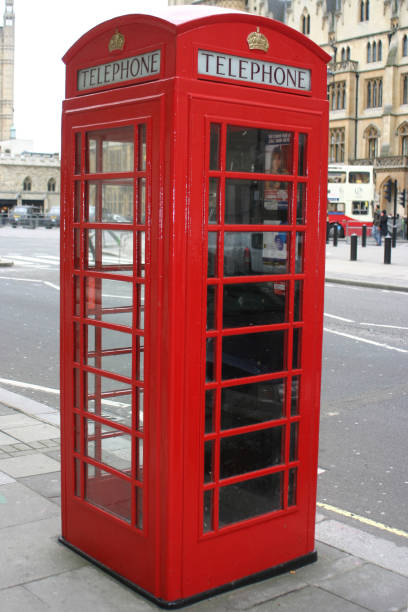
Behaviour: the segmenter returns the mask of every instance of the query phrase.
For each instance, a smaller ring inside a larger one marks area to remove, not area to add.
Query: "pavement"
[[[0,612],[46,612],[87,612],[93,608],[99,612],[159,610],[156,606],[58,542],[60,532],[60,467],[59,412],[54,409],[0,387]],[[224,593],[184,608],[193,611],[220,612],[235,611],[264,612],[356,612],[361,611],[384,612],[408,612],[408,533],[394,531],[393,535],[375,524],[364,530],[355,516],[340,516],[335,509],[318,505],[316,516],[316,538],[317,562],[288,573]],[[358,247],[358,261],[350,261],[350,245],[341,240],[336,248],[327,244],[326,281],[372,286],[390,290],[408,291],[408,242],[400,242],[392,252],[392,264],[383,264],[383,248],[369,243],[366,248]],[[406,510],[406,500],[401,500],[401,508]]]

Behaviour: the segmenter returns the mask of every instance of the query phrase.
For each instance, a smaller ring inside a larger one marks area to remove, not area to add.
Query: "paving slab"
[[[51,610],[50,606],[41,600],[22,586],[9,588],[0,590],[0,610],[3,612],[50,612]]]
[[[39,424],[39,422],[32,417],[22,414],[18,412],[15,412],[12,414],[0,416],[0,430],[5,431],[11,428],[16,427],[25,426],[29,426],[33,424]]]
[[[367,564],[347,574],[334,577],[319,583],[320,587],[333,593],[339,596],[350,600],[375,612],[395,612],[408,605],[408,578],[399,575],[374,565],[370,564]]]
[[[9,527],[0,530],[1,556],[0,589],[20,585],[84,566],[88,563],[80,556],[59,543],[57,539],[60,532],[60,520],[58,516],[40,521],[34,521],[26,524]],[[59,610],[58,606],[53,606],[52,610]],[[57,506],[53,505],[54,509],[59,513]],[[76,610],[74,605],[71,610]]]
[[[11,427],[6,430],[8,434],[22,442],[28,443],[32,441],[42,441],[57,438],[59,434],[59,430],[53,426],[35,421],[31,419],[32,423],[28,426]]]
[[[53,473],[41,474],[20,478],[19,482],[34,491],[47,498],[50,498],[59,496],[61,492],[61,478],[59,472],[51,472]]]
[[[42,496],[26,487],[18,482],[6,484],[1,487],[0,496],[1,507],[0,516],[0,529],[11,526],[29,523],[33,521],[40,520],[54,516],[59,516],[59,510],[54,504],[46,499]]]
[[[17,442],[18,442],[18,440],[10,435],[0,431],[0,447],[2,447],[12,445]]]
[[[12,408],[19,410],[28,415],[32,415],[39,416],[43,414],[48,414],[53,411],[49,406],[42,404],[24,396],[12,392],[0,387],[0,402]]]
[[[108,575],[94,567],[89,566],[26,584],[25,588],[59,612],[88,612],[93,609],[99,612],[110,612],[114,611],[127,612],[145,612],[158,611],[157,607],[126,587],[122,585]]]
[[[2,472],[0,472],[0,486],[2,485],[9,484],[13,482],[16,482],[15,479],[6,474]]]
[[[61,466],[58,462],[42,453],[31,454],[22,456],[9,458],[0,460],[0,471],[4,472],[12,477],[16,478],[59,471]]]
[[[364,608],[326,591],[322,590],[317,587],[306,587],[304,589],[285,595],[265,604],[260,605],[256,608],[256,612],[289,612],[367,612],[367,608]]]
[[[10,407],[0,403],[0,416],[5,416],[11,414],[16,412]]]

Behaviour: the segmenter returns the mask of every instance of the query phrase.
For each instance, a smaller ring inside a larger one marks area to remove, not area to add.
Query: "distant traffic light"
[[[399,194],[399,204],[403,207],[405,208],[406,200],[406,189],[403,189]]]
[[[392,188],[392,181],[390,178],[384,185],[384,196],[387,201],[391,202]]]

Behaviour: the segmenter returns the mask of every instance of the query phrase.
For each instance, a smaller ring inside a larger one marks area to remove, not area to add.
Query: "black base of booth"
[[[101,569],[128,587],[141,595],[163,609],[179,609],[186,606],[231,590],[255,583],[287,572],[295,570],[305,565],[315,562],[317,559],[317,550],[306,555],[299,557],[288,562],[251,575],[216,588],[190,597],[173,601],[166,601],[156,597],[134,583],[128,580],[68,542],[61,536],[57,539],[63,544]]]

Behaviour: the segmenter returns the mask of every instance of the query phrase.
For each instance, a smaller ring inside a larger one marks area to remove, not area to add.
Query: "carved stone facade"
[[[3,25],[0,29],[0,141],[9,139],[11,136],[11,131],[13,124],[14,88],[14,15],[13,0],[5,0],[5,9]]]

